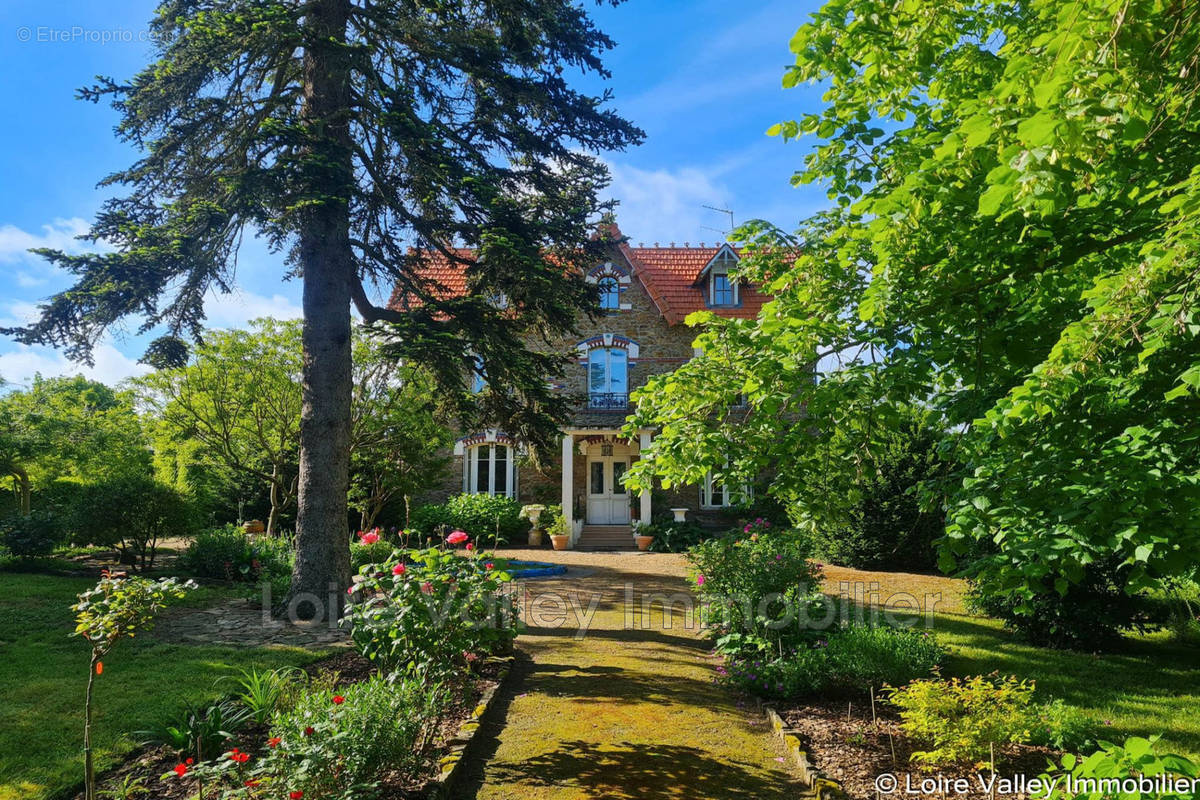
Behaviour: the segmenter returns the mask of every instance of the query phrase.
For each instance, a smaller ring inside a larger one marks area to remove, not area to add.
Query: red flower
[[[406,565],[402,564],[396,564],[392,569],[393,575],[400,576],[404,575],[406,572]]]
[[[431,594],[433,590],[432,584],[427,581],[421,584],[421,591],[426,594]]]
[[[279,745],[281,741],[281,737],[271,737],[268,741],[269,747],[273,749]]]
[[[493,570],[495,565],[491,562],[487,562],[484,567],[488,570]]]
[[[468,541],[469,537],[463,530],[455,530],[448,535],[446,539],[447,543],[452,544],[457,544]]]
[[[188,772],[188,767],[181,763],[181,764],[176,765],[173,769],[177,776],[182,777]]]
[[[237,748],[235,748],[227,754],[230,760],[240,764],[245,763],[251,758],[249,753],[242,752]]]
[[[336,695],[332,697],[332,701],[334,705],[340,705],[345,702],[345,698],[340,695]]]
[[[303,733],[305,737],[310,737],[314,734],[315,730],[312,726],[309,726],[304,729]]]
[[[466,551],[471,551],[474,549],[474,545],[472,543],[468,543],[465,547]]]
[[[304,795],[303,791],[293,791],[289,793],[289,800],[301,800]]]
[[[363,544],[367,545],[371,545],[379,541],[380,537],[376,529],[366,533],[360,532],[359,536]]]
[[[244,786],[252,788],[257,787],[260,783],[260,781],[256,779],[245,780]]]
[[[184,763],[189,766],[190,766],[194,763],[194,759],[193,759],[189,757],[189,758],[186,759]]]

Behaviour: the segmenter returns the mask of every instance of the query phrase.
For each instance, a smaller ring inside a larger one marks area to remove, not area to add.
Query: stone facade
[[[651,376],[671,372],[692,358],[695,331],[684,324],[671,324],[637,273],[640,266],[627,248],[614,242],[607,261],[598,265],[589,276],[590,280],[616,279],[619,287],[619,307],[582,322],[578,339],[558,342],[563,352],[576,354],[560,383],[561,390],[586,397],[588,390],[588,350],[594,347],[614,347],[627,350],[627,384],[629,393],[644,385]],[[628,414],[628,408],[603,409],[581,408],[567,431],[573,434],[579,447],[573,447],[571,496],[575,519],[585,515],[589,459],[579,449],[588,447],[588,440],[615,442],[636,461],[638,442],[625,443],[617,436]],[[562,455],[554,454],[537,470],[527,457],[517,459],[515,497],[522,503],[560,504],[564,498]],[[652,514],[658,516],[672,507],[688,507],[694,517],[702,520],[709,515],[700,511],[700,489],[693,486],[654,491]],[[469,449],[462,448],[456,453],[447,481],[423,500],[438,501],[464,490],[464,478]],[[630,520],[637,520],[648,504],[630,495]]]

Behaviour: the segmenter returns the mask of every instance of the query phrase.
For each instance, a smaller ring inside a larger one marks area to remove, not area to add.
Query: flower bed
[[[385,768],[379,774],[377,792],[380,797],[402,799],[427,797],[439,776],[441,759],[449,753],[463,723],[470,718],[479,700],[488,690],[496,686],[506,662],[495,660],[477,661],[466,690],[445,707],[436,727],[428,732],[428,741],[415,760],[401,768]],[[203,771],[170,747],[161,745],[142,748],[121,766],[104,774],[100,780],[101,795],[105,791],[118,792],[122,786],[132,790],[130,797],[146,796],[162,800],[189,800],[196,797]],[[318,661],[305,668],[309,684],[325,687],[332,697],[342,697],[341,708],[348,703],[354,687],[367,681],[376,674],[370,662],[358,654],[346,652]],[[255,765],[282,746],[284,742],[276,742],[273,749],[270,724],[250,722],[228,741],[215,761],[228,763],[230,769],[241,767],[249,774]],[[268,792],[263,785],[263,797],[289,797],[289,792]],[[208,781],[204,798],[223,796],[213,791]],[[246,798],[257,797],[251,792],[246,792]],[[81,791],[74,800],[84,800]],[[228,755],[237,752],[236,760]]]

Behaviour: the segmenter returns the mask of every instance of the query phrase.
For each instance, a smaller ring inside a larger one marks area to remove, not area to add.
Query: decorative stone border
[[[821,774],[809,760],[806,751],[800,749],[800,740],[795,729],[787,728],[782,718],[771,706],[761,705],[774,733],[784,745],[788,759],[797,770],[810,789],[806,796],[820,800],[845,800],[846,794],[839,783]]]
[[[485,690],[467,720],[462,723],[454,737],[448,741],[449,752],[439,760],[439,775],[427,785],[423,796],[431,800],[450,800],[463,775],[462,766],[474,743],[484,717],[496,703],[500,690],[504,688],[511,674],[515,658],[508,656],[497,660],[503,663],[499,671],[495,685]]]

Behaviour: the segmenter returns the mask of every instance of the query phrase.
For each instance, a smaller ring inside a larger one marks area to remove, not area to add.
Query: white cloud
[[[206,325],[215,328],[234,328],[243,327],[251,320],[263,317],[272,317],[278,319],[293,319],[302,317],[302,310],[292,299],[278,292],[268,296],[236,289],[231,293],[221,293],[210,290],[205,302]]]
[[[111,386],[117,384],[126,378],[147,373],[150,368],[125,355],[112,344],[102,343],[96,347],[93,354],[95,364],[91,367],[70,361],[61,353],[50,348],[41,346],[14,345],[14,349],[0,354],[0,374],[9,386],[17,388],[29,386],[35,374],[40,374],[44,377],[65,376],[80,374]]]
[[[728,217],[703,207],[708,205],[726,209],[731,193],[727,188],[713,181],[710,171],[687,167],[676,170],[647,170],[609,162],[612,182],[606,194],[619,201],[617,221],[623,233],[633,241],[651,244],[656,241],[665,246],[672,240],[681,246],[685,241],[694,245],[702,241],[710,242],[724,239],[719,231],[728,228]]]
[[[11,224],[0,225],[0,263],[13,263],[21,261],[36,261],[38,257],[26,252],[34,248],[51,248],[71,252],[80,252],[87,249],[87,243],[77,241],[76,237],[89,231],[89,223],[82,218],[74,217],[69,219],[57,218],[50,224],[41,226],[41,233],[31,233]]]

